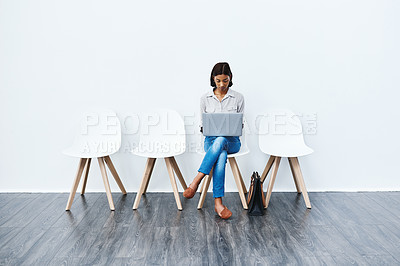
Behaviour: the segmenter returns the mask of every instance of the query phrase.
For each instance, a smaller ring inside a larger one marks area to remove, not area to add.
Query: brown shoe
[[[224,209],[220,212],[222,213],[218,213],[215,207],[215,213],[216,211],[218,215],[223,219],[227,219],[231,217],[232,216],[232,212],[224,205]]]
[[[197,188],[196,190],[192,188],[190,187],[191,186],[187,187],[183,193],[183,195],[184,197],[189,199],[194,197],[195,193],[196,195]]]

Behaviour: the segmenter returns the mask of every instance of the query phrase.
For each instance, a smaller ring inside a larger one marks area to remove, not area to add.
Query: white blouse
[[[202,127],[202,113],[243,113],[244,109],[244,98],[242,94],[233,90],[230,87],[227,92],[222,101],[219,100],[212,90],[202,96],[200,100],[200,127]]]

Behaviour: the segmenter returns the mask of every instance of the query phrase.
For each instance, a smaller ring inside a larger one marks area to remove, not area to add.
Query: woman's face
[[[214,81],[217,87],[218,88],[222,90],[226,90],[228,87],[230,80],[230,76],[222,74],[220,75],[214,76]]]

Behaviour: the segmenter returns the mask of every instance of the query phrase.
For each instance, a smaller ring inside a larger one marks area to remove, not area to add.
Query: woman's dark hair
[[[216,87],[215,80],[214,82],[214,77],[218,75],[226,75],[230,76],[230,81],[228,87],[230,87],[233,85],[232,80],[233,76],[229,65],[227,62],[219,62],[221,63],[217,63],[213,68],[211,73],[210,82],[212,87]]]

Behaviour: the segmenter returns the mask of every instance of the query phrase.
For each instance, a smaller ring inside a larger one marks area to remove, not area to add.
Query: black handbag
[[[264,214],[265,198],[263,190],[263,185],[259,176],[258,172],[253,172],[251,179],[251,183],[249,188],[247,197],[248,211],[248,215],[255,216],[261,216]]]

